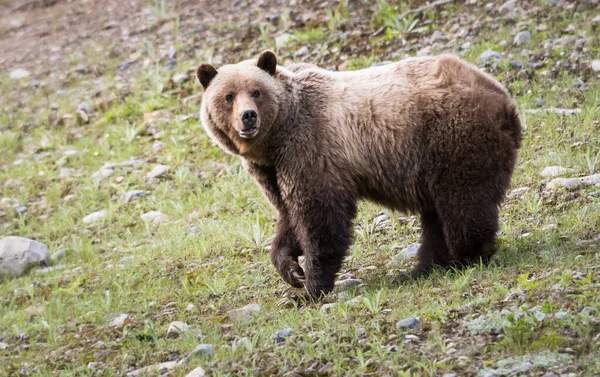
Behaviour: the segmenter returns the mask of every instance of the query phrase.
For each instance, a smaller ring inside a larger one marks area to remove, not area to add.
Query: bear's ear
[[[196,73],[199,80],[205,90],[206,90],[208,86],[212,80],[217,74],[217,70],[211,65],[207,63],[203,64],[202,64],[197,68]]]
[[[257,61],[257,67],[265,71],[271,75],[275,75],[277,64],[277,58],[274,52],[268,50],[264,50],[260,55]]]

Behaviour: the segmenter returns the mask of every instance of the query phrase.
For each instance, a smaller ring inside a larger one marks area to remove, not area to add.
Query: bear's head
[[[267,136],[272,128],[276,126],[280,112],[283,87],[276,77],[277,61],[276,55],[270,51],[263,51],[257,60],[248,60],[237,64],[221,66],[218,70],[209,64],[201,64],[197,69],[197,76],[205,91],[202,99],[201,112],[201,119],[204,127],[216,142],[227,152],[238,155],[252,155],[261,143]]]

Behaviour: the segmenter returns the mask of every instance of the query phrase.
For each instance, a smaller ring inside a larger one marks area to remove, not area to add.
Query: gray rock
[[[113,175],[114,175],[115,171],[111,169],[107,168],[101,168],[99,171],[95,172],[92,176],[92,180],[98,182]]]
[[[522,64],[520,62],[516,61],[511,61],[510,63],[512,68],[515,69],[520,69],[522,68]]]
[[[439,30],[435,30],[431,36],[431,41],[434,42],[440,41],[445,39],[445,35],[440,31]]]
[[[396,328],[399,329],[412,329],[416,328],[420,326],[420,322],[418,318],[412,317],[410,317],[397,322],[396,324]]]
[[[292,37],[292,35],[285,33],[275,37],[275,43],[278,48],[281,48],[288,44],[288,43]]]
[[[154,224],[156,224],[168,220],[168,216],[158,211],[151,211],[141,215],[141,220],[145,222],[150,222]]]
[[[78,105],[77,110],[78,111],[84,112],[89,114],[91,112],[91,108],[90,105],[84,102],[83,102]]]
[[[398,259],[412,258],[416,257],[419,249],[421,245],[420,243],[413,243],[407,247],[402,250],[396,257]]]
[[[417,51],[416,55],[419,56],[427,56],[431,55],[432,51],[432,49],[430,46],[426,46]]]
[[[594,72],[600,72],[600,60],[593,60],[590,64],[591,67]]]
[[[590,316],[594,314],[595,313],[595,309],[591,307],[587,306],[582,309],[580,313],[586,315],[586,316]]]
[[[0,350],[5,350],[10,346],[7,343],[1,342],[0,343]]]
[[[455,373],[446,373],[441,376],[443,377],[457,377],[457,374]]]
[[[27,206],[26,206],[22,204],[18,203],[14,205],[13,204],[13,208],[17,213],[22,214],[26,213],[28,209]]]
[[[564,188],[568,190],[575,190],[580,187],[579,186],[580,182],[577,178],[556,178],[547,183],[546,188],[550,190],[555,190],[559,188]]]
[[[284,342],[287,337],[293,332],[293,328],[284,328],[284,329],[276,331],[272,336],[272,338],[276,343],[280,343]]]
[[[600,184],[600,174],[595,174],[593,175],[587,176],[579,178],[578,180],[582,183],[586,185],[596,185]]]
[[[25,69],[19,68],[10,71],[10,78],[14,80],[18,80],[29,77],[30,76],[30,72]]]
[[[325,303],[327,304],[323,304],[320,308],[320,311],[323,313],[327,312],[330,309],[334,307],[335,307],[335,303]]]
[[[552,372],[548,372],[546,373],[541,377],[557,377],[559,376]]]
[[[378,227],[382,225],[388,221],[389,219],[389,215],[386,213],[383,214],[378,216],[373,220],[375,226]]]
[[[59,172],[59,178],[64,179],[68,178],[72,176],[77,172],[76,169],[70,168],[61,168]]]
[[[99,363],[97,362],[89,362],[87,366],[87,368],[94,371],[98,369],[98,367]]]
[[[164,176],[170,169],[170,167],[165,165],[156,165],[147,175],[148,178],[158,178]]]
[[[261,306],[258,304],[250,304],[240,308],[229,311],[228,315],[230,319],[234,321],[247,322],[251,321],[253,316],[257,313],[261,311]]]
[[[493,60],[501,61],[505,59],[503,55],[496,51],[492,50],[486,50],[479,56],[479,60],[482,64],[486,64]]]
[[[178,366],[178,363],[175,361],[166,362],[141,368],[126,374],[127,377],[135,377],[139,376],[152,374],[153,375],[157,373],[162,374],[166,373]]]
[[[512,0],[506,2],[501,6],[500,6],[498,10],[501,15],[506,15],[514,11],[516,8],[515,2]]]
[[[124,322],[129,318],[129,315],[125,313],[123,313],[114,318],[109,324],[109,326],[114,327],[119,327],[123,326]]]
[[[155,152],[157,152],[163,149],[164,149],[165,144],[163,142],[159,141],[158,141],[152,144],[152,150]]]
[[[202,367],[200,366],[198,366],[185,376],[186,377],[204,377],[206,374]]]
[[[547,178],[551,178],[566,174],[573,171],[572,169],[564,168],[566,167],[556,166],[549,166],[545,168],[544,168],[540,174],[542,177]]]
[[[184,73],[177,73],[179,74],[174,74],[171,78],[171,82],[175,85],[179,85],[188,80],[188,75]]]
[[[166,336],[168,338],[176,338],[180,336],[181,334],[188,333],[190,329],[188,324],[184,322],[180,321],[175,321],[170,323],[167,331]]]
[[[183,361],[188,362],[192,359],[196,357],[208,357],[212,356],[216,348],[214,345],[210,344],[199,344]]]
[[[10,236],[0,240],[0,276],[19,276],[26,272],[31,267],[38,264],[45,266],[49,264],[50,254],[46,245],[39,242],[22,237]]]
[[[304,57],[309,55],[310,53],[309,48],[305,46],[301,48],[294,53],[294,56],[299,57]]]
[[[186,311],[188,312],[192,312],[196,310],[196,305],[195,305],[192,303],[191,303],[186,306]]]
[[[123,201],[126,204],[133,200],[138,198],[142,198],[148,195],[148,191],[138,190],[129,190],[125,195]]]
[[[339,289],[343,290],[361,285],[362,283],[363,285],[363,280],[359,279],[343,279],[345,280],[336,281],[335,286],[339,287]]]
[[[544,106],[545,102],[543,99],[538,97],[534,101],[534,105],[538,108],[542,108],[540,107]]]
[[[513,43],[518,46],[520,46],[527,42],[531,39],[531,35],[529,31],[521,31],[523,32],[519,32],[515,37]]]
[[[105,218],[107,216],[107,212],[106,210],[102,210],[100,211],[94,212],[86,216],[82,219],[83,223],[93,223]]]

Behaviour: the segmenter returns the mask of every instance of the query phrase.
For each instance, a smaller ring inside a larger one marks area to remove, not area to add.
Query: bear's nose
[[[244,125],[245,126],[249,128],[254,126],[256,122],[257,118],[257,114],[255,110],[244,110],[242,114],[242,121]]]

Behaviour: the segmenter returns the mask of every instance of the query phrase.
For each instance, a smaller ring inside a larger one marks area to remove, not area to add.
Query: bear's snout
[[[242,113],[242,122],[246,128],[250,128],[254,127],[256,123],[257,117],[258,116],[255,110],[249,109],[251,110],[244,110]]]

